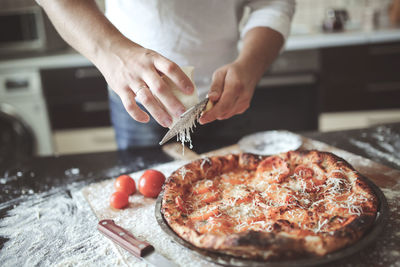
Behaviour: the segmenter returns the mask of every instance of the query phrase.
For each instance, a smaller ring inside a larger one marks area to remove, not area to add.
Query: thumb
[[[209,93],[207,95],[211,101],[215,103],[216,102],[218,101],[222,94],[224,86],[224,82],[226,73],[223,71],[216,71],[213,76],[212,82]]]

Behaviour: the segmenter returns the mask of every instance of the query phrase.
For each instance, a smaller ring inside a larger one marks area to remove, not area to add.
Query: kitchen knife
[[[160,143],[158,144],[162,145],[168,141],[179,133],[186,130],[188,131],[192,131],[192,129],[195,125],[195,123],[200,117],[205,108],[210,109],[207,107],[208,101],[209,100],[206,96],[206,98],[190,108],[182,114],[181,114],[179,119],[166,134],[162,139]],[[210,100],[210,104],[212,104],[211,102]]]
[[[119,226],[115,224],[113,220],[106,219],[100,221],[97,227],[100,232],[107,237],[128,251],[135,256],[141,259],[154,266],[165,267],[176,267],[176,265],[154,250],[154,247],[147,242],[136,239],[130,232]]]

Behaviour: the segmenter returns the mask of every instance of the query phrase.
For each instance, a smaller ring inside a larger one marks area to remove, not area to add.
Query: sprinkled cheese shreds
[[[182,179],[183,180],[184,180],[187,173],[191,172],[191,171],[184,167],[181,167],[179,170],[179,174],[181,175]]]
[[[203,171],[204,170],[204,166],[206,163],[211,164],[212,162],[210,158],[209,157],[206,157],[202,158],[202,161],[200,167]]]
[[[182,143],[182,155],[184,155],[185,143],[188,142],[189,142],[189,148],[192,149],[193,147],[190,133],[193,132],[193,128],[196,126],[195,121],[195,119],[191,120],[189,120],[183,129],[177,133],[177,141]]]
[[[316,233],[321,232],[323,227],[330,221],[327,219],[323,220],[322,222],[320,221],[318,221],[317,226],[313,231]]]
[[[316,185],[313,180],[316,176],[309,176],[303,169],[296,173],[292,172],[287,174],[288,178],[276,184],[283,172],[274,166],[268,171],[259,172],[255,170],[232,171],[219,174],[212,178],[204,178],[194,183],[192,193],[188,195],[187,204],[192,211],[201,210],[207,215],[202,222],[197,221],[197,225],[206,224],[219,218],[230,221],[230,228],[233,233],[238,233],[251,230],[269,232],[273,231],[274,225],[281,220],[286,221],[293,227],[316,234],[323,232],[331,232],[338,223],[343,223],[351,216],[360,216],[363,212],[363,203],[371,200],[365,195],[351,191],[354,181],[349,179],[347,173],[342,170],[334,170],[328,173],[322,184]],[[202,159],[200,166],[201,171],[208,170],[206,166],[212,163],[212,159],[207,157]],[[183,167],[179,171],[183,180],[189,170]],[[243,183],[236,183],[231,181],[241,181],[242,178]],[[218,213],[213,211],[218,207]]]

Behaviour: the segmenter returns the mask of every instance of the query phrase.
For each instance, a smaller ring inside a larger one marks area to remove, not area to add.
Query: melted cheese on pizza
[[[185,197],[184,201],[189,221],[199,233],[209,232],[218,234],[237,233],[249,230],[265,231],[270,232],[274,223],[279,220],[286,220],[294,230],[300,230],[313,233],[333,231],[342,225],[353,216],[359,216],[363,213],[364,203],[369,202],[371,196],[362,192],[356,193],[350,191],[354,185],[346,177],[346,173],[339,169],[326,174],[318,165],[299,165],[292,169],[281,159],[277,157],[269,157],[260,163],[258,168],[253,171],[240,169],[224,173],[210,179],[201,179],[191,184],[190,194]],[[203,159],[202,166],[210,159]]]

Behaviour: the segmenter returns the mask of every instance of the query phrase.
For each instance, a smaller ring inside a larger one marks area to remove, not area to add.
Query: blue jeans
[[[151,117],[150,121],[147,123],[141,123],[136,121],[129,115],[125,109],[119,96],[113,91],[109,89],[109,97],[111,121],[113,125],[115,130],[116,138],[117,145],[119,149],[124,149],[158,145],[162,138],[164,136],[168,129],[161,126]],[[144,111],[145,109],[143,106],[139,104],[139,105]]]

